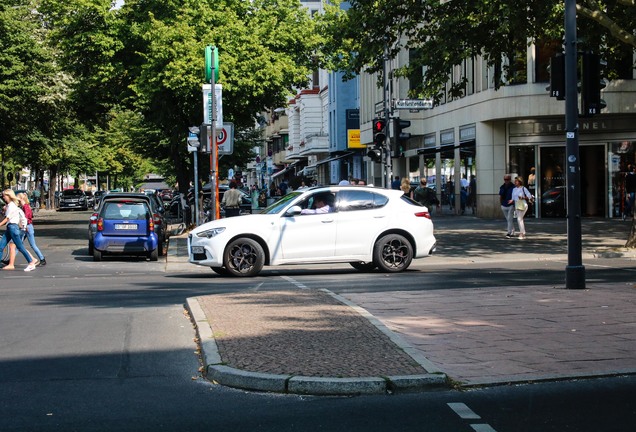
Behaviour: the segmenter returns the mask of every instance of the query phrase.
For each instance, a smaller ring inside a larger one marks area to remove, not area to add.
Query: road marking
[[[471,410],[468,406],[463,403],[455,402],[457,403],[446,403],[461,419],[468,420],[472,420],[481,419],[481,417]],[[471,428],[476,432],[498,432],[488,424],[482,423],[474,423],[470,424]]]
[[[292,278],[288,276],[280,276],[280,277],[294,285],[298,288],[301,289],[309,289],[308,287]]]
[[[495,432],[497,431],[490,426],[491,425],[485,424],[471,424],[470,426],[477,432]]]
[[[463,403],[449,403],[447,404],[461,419],[481,419],[481,417],[472,411],[468,406]]]

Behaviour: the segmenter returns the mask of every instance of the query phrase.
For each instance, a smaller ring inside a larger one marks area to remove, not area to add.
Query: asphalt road
[[[166,271],[165,263],[118,257],[95,264],[87,255],[85,235],[88,212],[45,215],[35,219],[38,244],[47,257],[48,265],[28,274],[20,271],[0,273],[0,431],[200,431],[483,431],[632,431],[636,422],[636,377],[627,377],[473,389],[469,391],[443,390],[428,393],[354,397],[309,397],[257,393],[234,390],[210,383],[200,376],[193,328],[182,306],[187,297],[220,292],[244,291],[260,284],[260,289],[278,289],[288,276],[312,289],[326,287],[336,292],[395,289],[440,289],[479,284],[505,287],[512,283],[523,283],[526,270],[546,278],[546,283],[562,274],[563,262],[489,262],[437,265],[433,261],[415,265],[412,270],[388,281],[375,274],[363,274],[341,265],[332,270],[323,267],[266,269],[260,277],[248,280],[222,279],[207,269],[187,265]],[[587,267],[589,278],[633,280],[630,261],[608,260]],[[20,256],[16,265],[25,266]]]

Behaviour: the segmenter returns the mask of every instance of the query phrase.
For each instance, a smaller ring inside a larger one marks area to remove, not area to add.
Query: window
[[[338,204],[338,211],[347,211],[364,210],[377,208],[385,206],[389,199],[382,195],[376,194],[370,191],[364,190],[350,190],[340,191],[337,196]]]

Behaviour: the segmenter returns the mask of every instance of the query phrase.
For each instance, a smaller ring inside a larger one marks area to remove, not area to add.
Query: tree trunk
[[[625,245],[626,248],[636,248],[636,218],[632,216],[632,221],[630,233],[627,241]]]
[[[49,186],[47,204],[47,209],[55,209],[55,193],[57,189],[57,166],[53,165],[49,167]]]

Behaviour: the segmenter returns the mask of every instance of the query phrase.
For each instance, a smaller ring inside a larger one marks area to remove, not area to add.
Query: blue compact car
[[[103,256],[107,254],[132,255],[145,255],[152,261],[158,261],[158,253],[159,239],[154,230],[154,223],[152,213],[147,200],[132,198],[121,198],[109,199],[107,195],[96,218],[96,230],[93,242],[93,261],[101,261]]]

